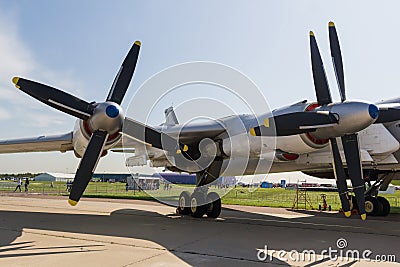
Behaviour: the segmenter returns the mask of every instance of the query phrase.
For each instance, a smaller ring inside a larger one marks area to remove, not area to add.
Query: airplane
[[[159,126],[151,126],[124,116],[121,104],[133,75],[138,59],[141,44],[138,40],[132,45],[117,74],[105,102],[88,102],[58,89],[25,78],[15,77],[11,80],[17,88],[47,105],[77,118],[74,130],[67,134],[0,141],[0,153],[10,153],[48,151],[73,151],[81,160],[76,172],[68,203],[73,206],[78,203],[95,170],[100,158],[110,150],[118,151],[133,148],[136,154],[127,160],[127,166],[141,166],[150,161],[153,167],[164,167],[170,171],[196,173],[196,186],[193,193],[184,190],[179,196],[177,212],[195,217],[219,217],[221,210],[221,200],[217,193],[208,191],[209,185],[223,175],[248,175],[275,172],[301,171],[314,176],[335,178],[343,212],[349,218],[353,209],[357,209],[363,221],[368,215],[388,215],[391,206],[385,198],[378,196],[378,190],[386,187],[396,177],[400,154],[400,102],[399,98],[375,104],[364,101],[347,100],[346,95],[342,57],[336,28],[334,22],[329,22],[329,37],[331,54],[341,98],[341,102],[333,102],[321,57],[314,33],[310,32],[311,63],[317,102],[303,101],[262,114],[234,115],[198,124],[179,124],[172,107],[165,110],[166,122]],[[352,191],[347,186],[347,177],[351,179]],[[369,182],[370,188],[366,191],[365,182]]]

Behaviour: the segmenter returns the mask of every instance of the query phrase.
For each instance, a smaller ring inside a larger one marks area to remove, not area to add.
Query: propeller
[[[344,151],[349,175],[351,179],[356,199],[362,219],[366,220],[365,207],[365,185],[362,173],[362,169],[360,157],[360,152],[357,133],[350,133],[341,136]],[[317,101],[320,106],[325,106],[332,103],[328,83],[317,43],[313,32],[311,30],[310,35],[310,44],[311,54],[312,70]],[[350,206],[347,197],[348,192],[345,173],[336,140],[336,138],[330,138],[330,145],[332,153],[337,186],[343,210],[346,216],[350,216]],[[343,66],[341,52],[337,32],[333,22],[329,22],[329,37],[332,60],[341,97],[343,103],[346,99]]]
[[[377,105],[379,109],[379,116],[375,123],[386,123],[400,120],[400,105],[397,103],[391,103],[387,104],[379,104]]]
[[[83,120],[87,120],[93,132],[91,136],[76,173],[69,198],[69,203],[73,206],[77,204],[92,177],[105,146],[108,136],[120,132],[122,128],[123,120],[123,114],[120,105],[125,95],[134,72],[137,62],[141,45],[140,41],[136,41],[131,47],[120,68],[115,78],[105,102],[101,103],[89,103],[79,98],[55,88],[40,83],[17,77],[11,79],[17,88],[38,100],[56,109]],[[149,128],[152,135],[144,141],[151,143],[156,142],[158,145],[161,133]],[[146,125],[140,129],[147,132]],[[131,124],[140,124],[139,122],[131,121]]]
[[[250,134],[254,136],[286,136],[312,132],[319,128],[324,127],[328,127],[334,125],[338,123],[338,119],[334,114],[327,112],[295,112],[293,113],[284,114],[266,118],[264,121],[264,125],[255,127],[250,129]],[[275,127],[271,127],[273,123]]]
[[[124,134],[131,138],[133,138],[149,144],[156,148],[168,151],[176,151],[179,155],[179,153],[188,151],[188,146],[180,143],[174,138],[153,128],[142,123],[136,121],[129,118],[125,118],[124,123]]]
[[[14,77],[12,80],[16,87],[22,91],[42,102],[54,108],[73,116],[83,120],[87,120],[93,113],[93,106],[87,102],[67,93],[55,88],[36,82],[17,77]]]
[[[344,76],[343,64],[340,46],[336,28],[333,22],[329,22],[329,33],[330,47],[331,55],[335,73],[338,86],[341,97],[341,101],[344,102],[346,99]]]

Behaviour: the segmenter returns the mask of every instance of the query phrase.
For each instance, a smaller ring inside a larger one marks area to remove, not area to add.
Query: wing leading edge
[[[30,138],[25,138],[5,140],[0,140],[0,153],[10,153],[33,152],[43,152],[56,151],[65,152],[73,149],[72,139],[73,133],[71,132],[66,134],[46,136],[42,136]]]

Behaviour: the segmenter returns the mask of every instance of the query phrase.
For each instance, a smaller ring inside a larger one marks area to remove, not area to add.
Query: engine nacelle
[[[72,144],[73,142],[74,152],[76,157],[81,158],[85,151],[93,132],[94,132],[90,126],[89,121],[77,120],[73,133],[73,137]],[[119,142],[122,136],[118,131],[109,135],[106,142],[104,149],[102,153],[102,157],[106,155],[108,150]]]
[[[278,137],[276,147],[289,153],[300,154],[310,153],[328,146],[330,136],[331,137],[337,137],[346,134],[355,133],[361,131],[375,122],[379,114],[378,108],[374,105],[370,103],[364,102],[346,101],[342,103],[335,103],[321,107],[316,103],[307,103],[303,101],[287,107],[274,111],[274,115],[278,115],[283,114],[300,111],[321,112],[329,112],[338,115],[339,122],[338,124],[330,127],[320,128],[314,132],[298,135]]]
[[[366,128],[375,122],[379,115],[379,111],[378,107],[373,104],[365,102],[353,101],[346,101],[342,103],[335,103],[315,109],[316,112],[329,112],[336,115],[338,117],[339,123],[333,126],[324,128],[320,128],[314,132],[309,134],[315,138],[322,139],[327,139],[333,137],[337,137],[342,136],[346,134],[351,134],[356,133]]]

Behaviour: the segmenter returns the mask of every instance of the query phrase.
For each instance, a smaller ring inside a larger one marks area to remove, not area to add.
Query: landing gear
[[[200,191],[196,191],[192,194],[190,204],[191,216],[197,218],[201,218],[205,214],[207,210],[206,199],[205,195],[201,192]]]
[[[194,191],[191,195],[188,191],[184,191],[180,194],[179,201],[179,206],[177,209],[178,214],[186,215],[190,214],[192,217],[199,218],[203,217],[205,214],[211,218],[216,218],[220,215],[221,211],[221,200],[219,195],[215,192],[208,192],[208,188],[210,184],[218,178],[221,169],[222,163],[222,159],[217,158],[209,167],[207,171],[203,171],[196,173],[196,187]]]
[[[379,216],[382,212],[383,208],[381,203],[377,198],[370,196],[366,196],[365,199],[365,208],[367,215],[374,216]]]
[[[367,215],[370,216],[388,216],[390,213],[390,204],[386,198],[380,196],[374,197],[376,196],[366,196],[365,199],[365,210]],[[354,213],[358,213],[358,206],[354,196],[350,195],[349,197],[350,207],[351,211]]]
[[[206,213],[208,217],[212,218],[216,218],[220,215],[221,211],[221,200],[218,194],[214,192],[211,192],[207,194],[207,203],[210,203],[208,204],[207,205],[207,209]]]
[[[191,199],[191,195],[188,191],[184,191],[180,194],[179,201],[179,205],[177,209],[177,214],[187,215],[191,213],[189,204]]]
[[[380,175],[376,174],[374,184],[369,183],[370,187],[365,193],[365,199],[366,211],[368,215],[375,216],[388,216],[390,213],[390,204],[386,198],[378,196],[379,190],[386,190],[394,177],[394,173],[385,173],[387,174]]]
[[[205,214],[210,218],[216,218],[220,215],[222,206],[221,205],[221,200],[219,195],[215,192],[211,192],[205,195],[203,192],[198,191],[191,194],[187,191],[183,191],[180,195],[179,200],[179,205],[176,211],[177,214],[186,215],[190,215],[195,218],[202,218]]]
[[[390,211],[390,204],[386,198],[379,196],[378,195],[377,199],[382,205],[382,214],[381,212],[380,216],[385,216],[389,215]]]

